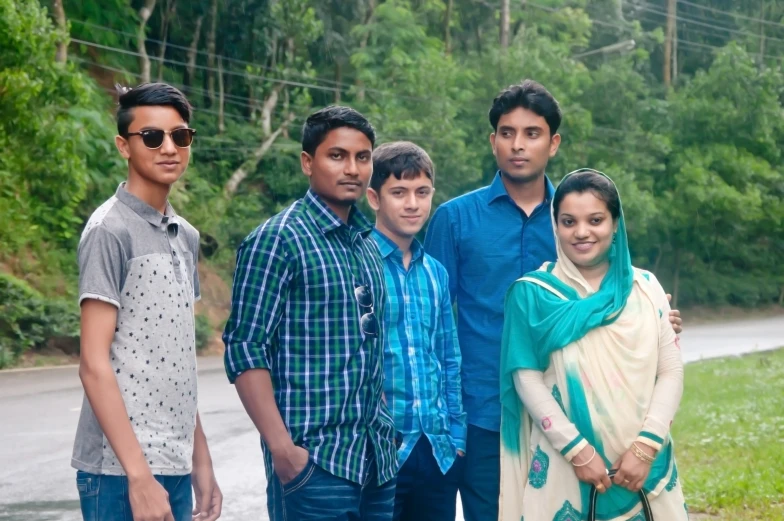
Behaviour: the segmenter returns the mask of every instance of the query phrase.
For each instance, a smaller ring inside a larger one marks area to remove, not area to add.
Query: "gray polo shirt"
[[[199,242],[199,233],[168,206],[164,215],[126,191],[122,184],[113,197],[94,211],[83,232],[78,249],[80,305],[84,299],[95,299],[110,303],[118,308],[117,324],[110,352],[110,360],[134,431],[154,475],[185,475],[191,472],[194,434],[197,408],[197,383],[195,337],[193,303],[199,298],[199,282],[196,268]],[[72,460],[72,467],[92,474],[123,475],[124,471],[102,430],[85,395],[78,425]]]

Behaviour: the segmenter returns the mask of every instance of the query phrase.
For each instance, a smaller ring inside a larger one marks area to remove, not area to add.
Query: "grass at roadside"
[[[690,512],[712,514],[709,518],[725,521],[761,521],[784,520],[784,348],[777,351],[697,363],[687,366],[684,397],[673,428],[679,471]]]

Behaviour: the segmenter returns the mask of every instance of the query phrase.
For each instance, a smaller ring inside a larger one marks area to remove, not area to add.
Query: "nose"
[[[359,168],[357,160],[355,157],[349,157],[344,163],[344,173],[345,175],[354,177],[359,175]]]
[[[575,237],[579,239],[584,239],[590,236],[590,231],[587,225],[583,223],[579,223],[575,228]]]
[[[525,136],[521,133],[516,133],[512,144],[513,150],[517,151],[521,151],[525,149]]]
[[[177,153],[177,148],[172,139],[171,134],[165,134],[164,137],[163,142],[160,148],[161,153],[167,155],[173,155]]]
[[[416,210],[418,207],[418,199],[415,193],[411,192],[406,196],[405,201],[405,209],[410,210]]]

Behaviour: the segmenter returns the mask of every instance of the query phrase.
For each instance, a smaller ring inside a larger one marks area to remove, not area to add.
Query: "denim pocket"
[[[86,498],[98,496],[100,485],[100,480],[101,476],[88,473],[81,471],[77,471],[77,476],[76,480],[78,492],[79,492],[80,498]]]
[[[283,495],[286,496],[305,486],[315,470],[315,465],[310,458],[302,471],[292,480],[282,485]]]

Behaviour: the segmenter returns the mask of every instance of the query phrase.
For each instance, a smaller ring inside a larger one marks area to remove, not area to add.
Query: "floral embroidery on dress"
[[[542,419],[541,424],[544,431],[546,431],[550,429],[552,425],[552,423],[548,416]]]
[[[583,518],[579,511],[576,510],[568,500],[567,500],[562,507],[556,514],[553,521],[581,521]]]
[[[549,457],[541,450],[540,446],[537,446],[530,468],[528,478],[529,482],[533,488],[538,489],[542,488],[546,484],[549,465]]]
[[[677,466],[673,462],[673,468],[672,473],[670,479],[665,488],[668,492],[673,490],[677,484],[678,476]]]
[[[552,395],[564,413],[566,413],[565,408],[560,391],[557,385],[554,385],[552,389]]]

